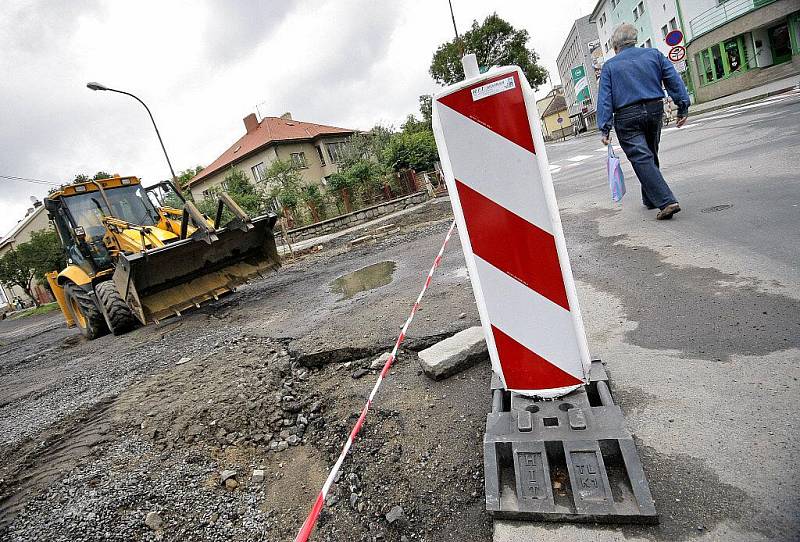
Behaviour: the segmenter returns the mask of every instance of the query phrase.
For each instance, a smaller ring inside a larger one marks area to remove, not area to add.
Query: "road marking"
[[[561,168],[561,166],[560,165],[550,164],[549,168],[551,172],[556,172],[560,170]]]
[[[732,112],[730,113],[722,114],[709,117],[705,117],[701,120],[709,121],[710,120],[715,120],[736,116],[739,114],[736,112]]]
[[[568,158],[567,160],[571,162],[579,162],[587,159],[592,157],[589,155],[578,155]]]

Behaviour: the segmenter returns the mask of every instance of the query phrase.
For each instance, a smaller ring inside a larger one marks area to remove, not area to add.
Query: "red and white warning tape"
[[[345,444],[336,462],[330,472],[307,518],[295,538],[295,542],[304,542],[308,540],[312,532],[324,504],[325,499],[353,443],[361,428],[376,394],[393,363],[400,345],[404,341],[408,329],[420,305],[422,298],[430,284],[434,273],[440,264],[445,249],[452,235],[456,225],[454,220],[448,231],[440,250],[433,263],[426,280],[398,337],[391,353],[379,375],[365,405],[361,411],[359,418],[351,431]]]

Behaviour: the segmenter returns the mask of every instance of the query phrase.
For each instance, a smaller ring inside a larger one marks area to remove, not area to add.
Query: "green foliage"
[[[250,181],[244,172],[238,169],[231,168],[224,178],[222,185],[209,189],[209,196],[196,203],[197,208],[204,214],[210,217],[215,217],[218,203],[217,195],[223,190],[251,217],[259,216],[262,212],[264,207],[261,195]],[[222,224],[233,217],[226,211],[223,215]]]
[[[226,175],[223,182],[226,191],[231,197],[246,213],[252,217],[260,215],[263,207],[263,201],[255,186],[250,181],[247,176],[242,170],[232,168]]]
[[[59,310],[60,308],[57,302],[55,302],[46,304],[17,313],[10,318],[13,320],[44,314]]]
[[[77,174],[73,180],[72,183],[79,183],[91,180],[91,179],[88,175],[82,174]]]
[[[343,189],[347,189],[352,187],[354,183],[354,180],[343,172],[338,172],[333,174],[328,177],[328,188],[330,192],[337,193]]]
[[[432,131],[432,95],[420,95],[419,98],[419,106],[421,115],[423,120],[427,125],[427,129]]]
[[[44,274],[50,271],[61,270],[66,264],[63,249],[55,231],[49,229],[33,232],[28,242],[18,244],[14,249],[10,250],[0,258],[0,281],[21,287],[29,296],[35,300],[31,290],[34,278],[45,282]]]
[[[320,205],[323,203],[323,196],[320,190],[318,185],[312,184],[313,185],[308,185],[301,188],[300,195],[301,199],[307,204]]]
[[[393,135],[384,157],[386,165],[396,171],[411,169],[418,171],[425,171],[433,168],[434,162],[438,160],[438,153],[432,132],[426,130],[417,132],[403,132]]]
[[[302,178],[298,168],[291,161],[276,160],[270,164],[265,173],[263,182],[268,190],[269,195],[277,200],[282,207],[291,211],[295,211],[300,201],[300,197]]]
[[[337,163],[340,171],[347,170],[357,163],[365,161],[370,161],[376,164],[381,164],[380,160],[391,138],[392,132],[391,128],[379,124],[374,127],[368,132],[362,132],[354,134],[341,149],[340,159]]]
[[[188,182],[204,169],[200,164],[194,168],[190,168],[180,171],[177,176],[179,187],[184,188]]]
[[[92,178],[94,180],[107,179],[112,177],[112,175],[106,172],[102,171],[98,171]]]
[[[409,114],[406,118],[406,120],[401,126],[402,132],[407,133],[416,133],[425,131],[429,131],[432,129],[425,120],[418,120],[413,114]]]
[[[535,89],[547,80],[547,70],[538,63],[538,56],[533,50],[526,47],[529,37],[527,30],[518,30],[494,13],[485,19],[481,25],[475,19],[470,30],[463,34],[460,44],[455,40],[440,45],[433,57],[430,69],[430,74],[438,84],[448,85],[463,80],[463,69],[461,63],[462,44],[465,53],[475,53],[480,67],[487,68],[496,65],[518,65],[526,76],[531,85]]]

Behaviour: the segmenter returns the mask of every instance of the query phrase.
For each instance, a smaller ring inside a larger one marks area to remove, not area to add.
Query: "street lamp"
[[[94,91],[110,91],[126,95],[131,97],[138,101],[146,110],[151,120],[160,143],[170,170],[172,177],[173,184],[177,187],[177,179],[175,173],[156,124],[152,114],[147,105],[139,98],[131,93],[106,87],[106,86],[96,82],[90,82],[86,84],[88,88]]]

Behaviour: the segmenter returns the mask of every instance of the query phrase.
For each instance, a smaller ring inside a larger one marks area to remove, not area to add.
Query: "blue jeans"
[[[661,209],[677,201],[659,169],[658,149],[660,140],[663,116],[663,100],[653,100],[651,101],[625,106],[615,111],[614,118],[614,126],[620,145],[628,158],[641,184],[643,204],[649,207],[657,207]]]

